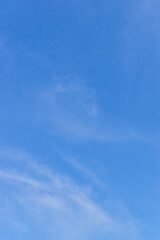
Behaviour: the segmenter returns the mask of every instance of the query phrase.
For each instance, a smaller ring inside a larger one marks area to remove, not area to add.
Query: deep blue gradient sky
[[[160,2],[155,0],[137,0],[133,1],[103,0],[41,0],[37,1],[1,0],[0,5],[0,240],[51,240],[55,239],[62,240],[160,240],[160,234],[160,193],[159,189],[160,181],[159,147],[160,119],[160,81],[160,48],[159,19]]]

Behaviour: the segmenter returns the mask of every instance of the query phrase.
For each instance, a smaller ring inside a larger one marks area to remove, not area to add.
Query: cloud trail
[[[45,166],[39,165],[36,161],[30,160],[28,165],[24,159],[25,154],[24,152],[22,162],[19,166],[14,169],[7,170],[1,167],[0,176],[0,183],[6,185],[8,190],[12,185],[12,193],[10,193],[10,198],[8,207],[12,213],[11,207],[12,209],[14,205],[14,209],[16,215],[20,214],[19,211],[23,211],[23,218],[29,218],[32,223],[33,221],[33,229],[36,225],[36,221],[41,227],[40,231],[43,235],[47,228],[50,233],[49,237],[46,239],[53,239],[54,236],[61,240],[68,239],[80,239],[78,240],[90,239],[94,236],[100,236],[102,240],[107,237],[112,240],[117,239],[120,234],[124,240],[133,239],[138,239],[137,232],[138,230],[133,220],[129,217],[125,221],[114,217],[108,213],[106,209],[94,201],[88,189],[77,184],[69,178],[53,172]],[[6,192],[1,191],[2,198],[1,205],[5,205],[7,194]],[[21,219],[25,229],[30,229],[30,224]],[[13,219],[11,218],[8,222],[8,228],[11,227]],[[8,159],[9,162],[10,153],[8,157],[3,155],[3,160]],[[45,224],[42,224],[40,218],[45,218]],[[7,152],[11,153],[11,150],[4,151]],[[18,152],[16,152],[16,156],[18,156]],[[28,158],[28,154],[26,154],[26,158]],[[20,156],[22,153],[20,150]],[[11,161],[14,161],[12,157]],[[8,217],[10,219],[10,213]]]

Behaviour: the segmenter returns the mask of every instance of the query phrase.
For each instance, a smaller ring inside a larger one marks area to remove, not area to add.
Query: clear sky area
[[[0,0],[0,7],[0,240],[160,240],[160,235],[160,137],[160,1],[155,0],[28,0]]]

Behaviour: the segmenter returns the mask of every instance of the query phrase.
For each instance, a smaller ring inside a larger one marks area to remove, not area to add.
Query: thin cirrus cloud
[[[91,171],[87,166],[81,163],[80,159],[76,158],[76,157],[66,153],[62,151],[62,149],[60,150],[56,148],[56,150],[54,147],[54,151],[59,155],[61,160],[63,161],[61,162],[64,162],[68,164],[74,169],[80,172],[82,175],[83,176],[90,180],[95,184],[101,187],[103,187],[103,184],[99,180],[96,174],[94,173],[96,172]]]
[[[106,120],[106,114],[103,114],[103,112],[98,105],[95,95],[95,91],[86,87],[84,84],[81,84],[77,81],[73,80],[73,77],[62,77],[58,78],[49,86],[44,89],[40,94],[41,98],[42,104],[46,108],[43,108],[45,114],[48,121],[51,125],[54,133],[57,133],[62,135],[69,136],[74,138],[101,141],[112,141],[110,142],[132,139],[144,139],[142,135],[131,126],[120,124],[121,126],[117,127],[116,121],[121,122],[119,118],[117,121],[116,117],[112,116]]]
[[[93,200],[90,192],[87,187],[81,186],[77,184],[66,176],[61,175],[53,172],[45,166],[40,165],[34,160],[28,158],[28,153],[24,159],[25,154],[23,151],[22,160],[20,161],[22,151],[13,151],[14,154],[19,155],[18,166],[16,162],[16,156],[14,159],[7,155],[7,152],[12,152],[12,150],[6,150],[1,156],[1,161],[0,180],[7,188],[1,190],[1,198],[0,203],[7,212],[3,211],[0,218],[0,222],[4,222],[5,218],[8,230],[14,225],[19,226],[18,221],[21,222],[21,227],[32,238],[32,233],[36,234],[36,225],[41,226],[39,229],[39,233],[42,237],[48,231],[48,235],[47,239],[52,239],[56,237],[61,240],[68,239],[88,239],[94,239],[99,237],[104,240],[107,237],[112,240],[120,238],[126,240],[138,239],[138,229],[134,220],[129,215],[124,221],[124,218],[112,216],[107,210],[98,203]],[[12,187],[12,191],[9,193],[10,186]],[[20,229],[17,229],[18,234],[20,234]],[[9,164],[10,168],[8,166],[9,161],[14,162]],[[1,162],[5,162],[6,167]],[[21,218],[19,215],[21,212]]]

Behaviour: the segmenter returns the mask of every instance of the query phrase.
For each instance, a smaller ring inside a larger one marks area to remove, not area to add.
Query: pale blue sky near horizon
[[[160,2],[155,0],[116,1],[110,0],[67,0],[41,0],[37,1],[1,0],[0,5],[0,240],[44,239],[49,240],[98,240],[160,240],[160,204],[159,176],[160,168],[159,160],[160,100],[159,94],[160,88],[160,49],[159,18]]]

